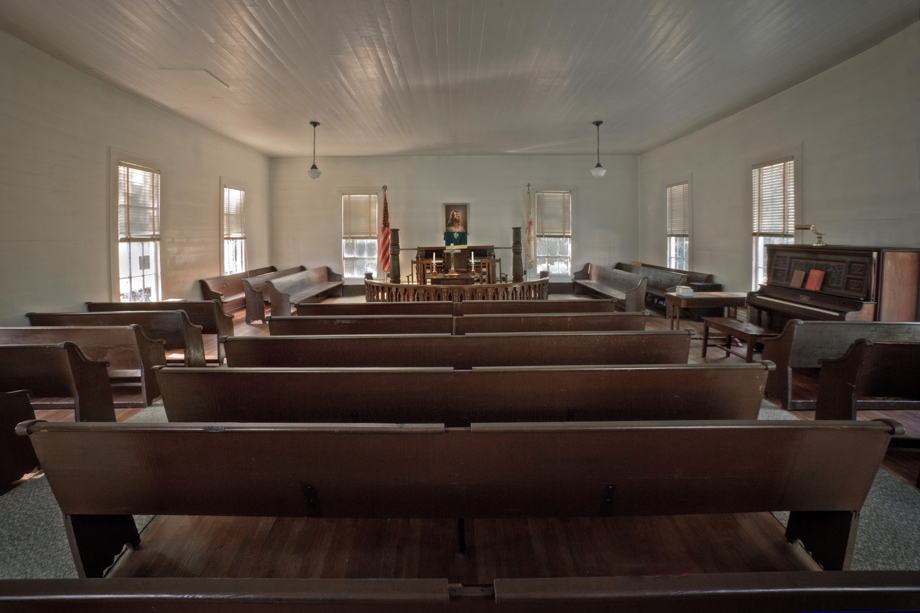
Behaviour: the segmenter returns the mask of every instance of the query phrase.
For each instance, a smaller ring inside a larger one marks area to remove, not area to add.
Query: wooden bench
[[[168,311],[181,310],[185,311],[190,322],[194,325],[201,326],[201,334],[206,335],[215,335],[215,342],[218,346],[218,352],[216,357],[205,359],[210,362],[223,363],[222,349],[217,341],[221,337],[234,336],[234,328],[233,317],[224,312],[219,301],[215,300],[202,301],[168,300],[169,301],[124,303],[110,302],[87,302],[87,312],[138,311]]]
[[[181,350],[184,354],[183,363],[187,366],[205,366],[206,362],[201,326],[191,324],[185,310],[174,311],[134,311],[75,313],[26,313],[33,326],[70,326],[74,327],[97,326],[119,326],[123,327],[135,324],[141,327],[148,338],[165,340],[165,351]]]
[[[794,422],[723,422],[474,424],[468,429],[449,429],[440,424],[398,425],[293,424],[99,424],[23,422],[16,431],[29,436],[62,512],[80,577],[99,577],[126,544],[136,549],[141,543],[132,514],[158,514],[155,525],[169,515],[340,518],[586,518],[791,511],[785,539],[802,541],[814,559],[828,570],[848,569],[860,512],[897,422]],[[120,561],[119,569],[147,551],[157,552],[154,541]],[[455,548],[447,541],[438,555],[456,556]],[[274,545],[284,548],[288,540],[279,534]]]
[[[429,335],[279,336],[263,337],[234,337],[224,340],[228,367],[242,367],[324,367],[345,368],[368,367],[397,367],[408,368],[441,367],[464,369],[480,366],[620,365],[625,364],[687,364],[689,355],[690,332],[617,332],[538,334],[476,334],[461,336]]]
[[[666,292],[675,292],[677,285],[688,285],[688,274],[660,267],[652,267],[641,264],[628,264],[620,262],[615,265],[613,269],[647,277],[646,294],[645,299],[647,303],[663,305]]]
[[[24,390],[0,392],[0,496],[12,489],[12,483],[21,479],[24,475],[33,471],[39,463],[31,444],[16,435],[15,429],[17,424],[23,421],[33,420],[35,416],[29,398],[29,392]],[[0,609],[4,608],[0,603]]]
[[[849,321],[837,322],[790,320],[778,337],[764,340],[763,359],[776,363],[776,370],[768,377],[766,395],[781,401],[783,408],[794,410],[815,410],[815,400],[792,398],[792,371],[797,368],[808,369],[820,368],[822,360],[837,359],[843,356],[854,341],[861,339],[870,339],[878,341],[913,342],[920,341],[920,323],[872,322],[857,322]]]
[[[335,290],[343,291],[344,284],[342,276],[324,266],[267,281],[271,305],[271,316],[289,316],[292,312],[292,306],[328,295]]]
[[[640,267],[646,269],[655,269],[688,276],[685,285],[687,285],[694,289],[694,291],[707,292],[717,292],[722,291],[722,284],[715,282],[713,274],[696,272],[639,262],[633,262],[629,264],[619,263],[614,267],[627,271],[639,273],[631,267]]]
[[[34,410],[62,409],[74,411],[75,421],[115,421],[114,403],[106,363],[88,360],[75,343],[66,342],[56,345],[0,345],[0,392],[27,390],[31,392],[30,404]]]
[[[296,267],[262,274],[242,279],[242,285],[245,298],[245,321],[248,325],[254,321],[266,322],[266,304],[270,303],[269,289],[266,281],[307,270],[304,265]]]
[[[573,293],[577,294],[581,292],[599,295],[612,300],[616,303],[619,309],[629,312],[635,312],[644,310],[646,289],[648,281],[646,277],[618,270],[602,267],[588,263],[582,270],[574,273],[573,288]]]
[[[188,613],[201,610],[217,613],[327,613],[332,610],[338,613],[402,613],[421,609],[478,613],[580,611],[590,612],[625,611],[635,613],[739,611],[780,613],[856,610],[906,611],[915,607],[920,594],[915,571],[831,571],[806,573],[789,571],[781,572],[698,574],[679,576],[626,576],[535,578],[496,578],[490,586],[453,586],[446,578],[404,579],[169,578],[152,580],[143,578],[8,580],[0,581],[0,607],[28,613],[116,610],[122,613]]]
[[[225,275],[199,280],[203,299],[208,300],[219,299],[224,311],[228,313],[245,307],[245,296],[242,285],[242,280],[254,276],[276,271],[275,265],[229,275]]]
[[[88,360],[108,363],[108,372],[115,408],[143,408],[151,405],[160,394],[154,367],[166,365],[165,341],[149,339],[138,324],[121,327],[44,327],[0,328],[0,344],[60,344],[68,341],[77,345]]]
[[[701,355],[705,358],[707,354],[707,347],[718,347],[726,352],[726,357],[733,355],[744,358],[747,363],[752,362],[756,344],[768,338],[774,337],[779,334],[751,323],[743,322],[731,317],[705,317],[703,340]],[[724,345],[709,345],[710,328],[726,334]],[[732,349],[733,338],[737,338],[746,342],[746,353],[742,355]]]
[[[432,301],[430,302],[379,302],[345,303],[341,302],[319,303],[301,303],[296,306],[296,316],[304,316],[344,317],[360,315],[421,315],[452,315],[454,311],[454,305],[459,303],[448,301]]]
[[[491,315],[537,313],[543,314],[560,313],[591,313],[612,312],[616,311],[616,304],[611,300],[555,300],[525,301],[465,300],[455,303],[454,314],[459,316],[468,315]]]
[[[249,368],[211,369],[162,368],[157,371],[166,413],[170,421],[217,422],[320,422],[424,423],[434,421],[462,427],[474,422],[653,420],[684,419],[756,419],[760,408],[763,389],[770,363],[719,365],[639,365],[596,367],[537,367],[452,369],[448,368],[406,369],[289,369]]]

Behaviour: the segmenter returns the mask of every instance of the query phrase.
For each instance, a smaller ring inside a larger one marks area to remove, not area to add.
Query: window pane
[[[224,239],[224,275],[236,274],[245,271],[245,239]]]

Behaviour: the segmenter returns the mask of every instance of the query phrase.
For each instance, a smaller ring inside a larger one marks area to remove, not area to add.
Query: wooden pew
[[[25,390],[0,392],[0,496],[12,489],[12,483],[20,479],[26,474],[34,470],[39,464],[32,445],[16,434],[15,428],[19,422],[33,420],[35,416],[29,398],[29,392]]]
[[[491,315],[485,314],[472,314],[454,318],[454,334],[459,335],[478,333],[519,333],[629,331],[645,331],[647,311],[625,313],[621,312],[581,313],[530,313]]]
[[[242,285],[243,279],[275,271],[278,269],[274,266],[269,266],[230,275],[225,275],[199,280],[203,299],[208,300],[216,299],[221,301],[223,310],[228,313],[243,308],[245,304],[245,296]]]
[[[88,579],[14,580],[0,581],[0,607],[24,613],[97,613],[104,610],[122,613],[199,613],[203,610],[216,613],[368,613],[402,613],[420,611],[468,611],[472,613],[555,613],[562,610],[583,613],[609,613],[616,610],[637,613],[711,613],[715,611],[743,611],[747,613],[800,613],[804,611],[907,611],[915,607],[920,594],[915,571],[832,571],[807,573],[790,571],[673,576],[553,578],[497,578],[491,586],[464,587],[449,584],[448,579],[344,579],[108,578],[103,581]]]
[[[578,421],[703,419],[757,419],[766,376],[771,363],[719,365],[664,365],[652,366],[476,368],[467,371],[444,368],[414,369],[281,369],[252,368],[213,369],[159,368],[158,376],[167,416],[171,422],[332,422],[414,423],[435,421],[452,426],[466,426],[473,422]]]
[[[115,408],[143,408],[151,405],[160,394],[154,367],[166,365],[165,350],[165,341],[149,339],[140,326],[133,324],[125,327],[44,327],[0,328],[0,344],[60,344],[68,341],[75,343],[89,360],[108,363],[108,372]]]
[[[920,341],[920,324],[915,323],[838,321],[813,321],[791,320],[786,325],[781,335],[764,341],[763,359],[773,361],[777,369],[768,377],[766,395],[779,400],[784,408],[792,410],[815,410],[815,400],[792,399],[792,371],[797,368],[820,368],[821,360],[836,359],[844,355],[852,343],[859,339],[905,342]]]
[[[205,354],[202,336],[202,326],[191,324],[185,310],[173,311],[133,311],[78,313],[26,313],[33,326],[125,326],[136,324],[142,328],[148,338],[165,340],[165,351],[183,350],[184,355],[183,361],[186,366],[206,366]]]
[[[539,301],[527,300],[500,301],[494,300],[465,300],[455,303],[454,315],[489,315],[539,313],[543,314],[558,313],[590,313],[613,312],[617,309],[613,300],[544,300]]]
[[[269,288],[266,281],[307,270],[304,265],[273,272],[270,272],[247,278],[242,279],[242,286],[245,297],[245,322],[249,324],[256,320],[266,322],[266,304],[270,302]]]
[[[648,279],[639,275],[615,269],[602,267],[588,263],[582,270],[574,273],[573,278],[573,293],[587,293],[591,295],[599,295],[614,301],[620,309],[629,312],[636,312],[643,311],[645,307],[645,298]]]
[[[461,336],[431,335],[273,336],[269,337],[232,337],[224,340],[227,365],[231,367],[327,367],[344,368],[367,367],[394,367],[409,368],[442,367],[469,369],[476,366],[618,365],[627,364],[687,364],[689,356],[690,332],[685,331],[510,334],[476,334]]]
[[[271,316],[290,316],[292,312],[292,306],[319,297],[327,295],[335,290],[343,291],[344,282],[342,276],[334,272],[326,266],[324,266],[267,281],[271,305]]]
[[[468,429],[449,429],[440,424],[396,425],[294,424],[77,424],[33,421],[20,424],[16,431],[29,436],[63,514],[79,576],[97,578],[126,544],[136,549],[141,543],[132,515],[200,515],[349,518],[425,518],[586,517],[744,513],[791,511],[785,537],[791,542],[799,538],[815,560],[829,570],[848,569],[859,515],[897,422],[829,422],[781,421],[557,424],[475,424]]]
[[[201,326],[201,334],[216,335],[215,342],[221,337],[234,336],[233,317],[224,313],[219,300],[197,301],[171,301],[125,303],[119,302],[87,302],[87,312],[140,311],[168,311],[181,310],[185,311],[190,322],[194,325]],[[218,354],[216,359],[207,359],[212,362],[223,363],[224,356],[218,341]]]
[[[0,392],[27,390],[31,392],[30,403],[33,409],[74,409],[75,421],[115,421],[114,405],[106,363],[90,361],[73,342],[66,342],[56,345],[0,345]]]
[[[453,334],[454,318],[450,315],[354,315],[338,317],[332,316],[273,316],[269,319],[269,332],[271,336],[334,335],[355,334],[359,335],[378,334]]]
[[[361,315],[453,315],[455,302],[447,301],[431,301],[429,302],[405,302],[347,303],[336,302],[328,303],[301,303],[296,306],[296,316],[309,316],[342,317]]]

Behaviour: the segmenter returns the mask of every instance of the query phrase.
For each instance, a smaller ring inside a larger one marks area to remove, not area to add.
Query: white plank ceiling
[[[670,141],[782,91],[870,47],[918,19],[919,0],[117,0],[0,0],[0,28],[123,90],[273,156],[311,155],[311,119],[322,122],[317,135],[318,156],[533,153],[589,154],[595,151],[594,119],[602,119],[601,153],[640,153]]]

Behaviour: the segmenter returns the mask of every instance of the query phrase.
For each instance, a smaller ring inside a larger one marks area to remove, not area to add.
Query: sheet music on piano
[[[841,321],[917,321],[917,293],[920,286],[920,248],[790,245],[767,245],[767,281],[757,290],[748,294],[748,321],[779,332],[790,319]],[[820,290],[813,291],[793,286],[793,278],[797,271],[820,270],[826,274]]]

